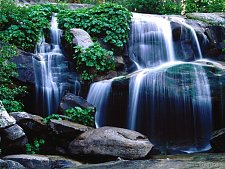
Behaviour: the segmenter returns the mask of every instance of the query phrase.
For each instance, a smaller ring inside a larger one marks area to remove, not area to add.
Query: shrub
[[[61,120],[63,119],[59,116],[61,115],[56,114],[52,114],[48,116],[43,119],[43,122],[47,124],[49,124],[49,122],[53,119],[57,120]]]
[[[69,32],[71,28],[80,28],[85,30],[93,37],[98,38],[102,38],[105,43],[112,45],[112,48],[119,47],[121,49],[127,40],[130,27],[131,13],[125,8],[120,5],[113,4],[109,3],[110,4],[104,4],[96,6],[92,8],[79,9],[74,11],[70,10],[66,10],[59,12],[58,17],[59,27],[65,31],[66,38],[69,43],[72,43],[72,37]]]
[[[64,5],[59,5],[57,6],[48,4],[29,6],[16,6],[16,4],[12,1],[14,0],[0,0],[0,40],[16,45],[17,47],[21,49],[29,52],[33,52],[37,43],[39,40],[41,36],[42,30],[45,29],[49,28],[50,24],[49,22],[52,14],[52,12],[57,12],[61,9],[64,9]]]
[[[115,66],[113,58],[113,52],[103,49],[98,43],[94,43],[93,45],[88,48],[84,49],[78,46],[75,47],[75,54],[73,55],[74,63],[75,61],[77,71],[81,74],[81,77],[83,81],[92,81],[97,75],[101,75],[101,74],[110,70],[114,70],[115,68]]]
[[[94,123],[94,118],[93,116],[94,110],[90,108],[84,109],[83,109],[79,107],[76,107],[68,109],[65,111],[65,115],[69,116],[74,122],[88,126],[93,126],[91,127],[95,126]]]
[[[9,63],[9,59],[17,54],[17,50],[15,46],[12,46],[0,44],[0,100],[2,100],[4,106],[8,112],[17,111],[22,111],[23,107],[22,101],[15,99],[19,96],[23,95],[25,92],[25,87],[19,86],[15,86],[17,85],[13,84],[12,79],[18,75],[16,71],[16,66],[14,63],[10,62]]]
[[[26,153],[29,154],[39,154],[41,145],[43,145],[45,143],[44,139],[39,139],[35,138],[33,144],[28,144],[30,143],[26,144]]]

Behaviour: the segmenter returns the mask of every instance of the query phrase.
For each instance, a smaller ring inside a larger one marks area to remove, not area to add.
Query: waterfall
[[[55,13],[52,17],[51,21],[50,36],[51,44],[48,44],[43,36],[37,46],[36,55],[33,59],[34,71],[35,77],[36,99],[36,113],[44,116],[52,114],[57,112],[60,100],[64,94],[65,90],[69,88],[69,84],[67,82],[68,74],[66,74],[68,71],[68,64],[65,60],[65,57],[62,52],[60,47],[61,43],[61,31],[58,27],[57,19]],[[74,80],[72,83],[74,84]]]
[[[174,56],[174,52],[172,40],[172,33],[169,21],[160,17],[157,17],[153,15],[150,15],[133,13],[132,25],[130,34],[129,43],[129,54],[130,58],[143,67],[150,67],[154,66],[159,65],[166,62],[175,60]]]
[[[97,127],[106,125],[104,119],[106,119],[106,107],[107,107],[109,92],[110,94],[111,84],[112,80],[108,80],[106,81],[102,81],[94,83],[91,86],[87,97],[87,101],[96,106],[96,113],[95,117],[96,125]]]
[[[210,148],[209,142],[212,126],[212,108],[210,88],[206,74],[205,69],[208,65],[200,64],[203,60],[192,62],[179,61],[175,59],[183,56],[177,57],[173,48],[179,49],[174,42],[171,28],[170,19],[165,17],[145,14],[140,14],[134,13],[133,15],[129,40],[129,57],[136,65],[139,70],[129,75],[129,81],[124,81],[122,88],[118,90],[119,81],[111,79],[110,82],[99,82],[92,84],[88,96],[88,101],[95,105],[97,109],[96,121],[99,127],[107,125],[112,125],[126,128],[138,131],[148,136],[152,143],[162,149],[173,149],[188,152],[204,151]],[[192,45],[195,58],[202,59],[202,55],[197,36],[193,28],[182,20],[178,19],[174,19],[186,32],[188,36],[181,38],[186,38],[190,46]],[[129,105],[121,105],[121,99],[127,99],[125,102]],[[116,114],[117,112],[121,113],[121,109],[125,115]],[[126,120],[112,117],[124,117]],[[112,94],[117,91],[119,94]],[[128,90],[128,93],[123,90]]]

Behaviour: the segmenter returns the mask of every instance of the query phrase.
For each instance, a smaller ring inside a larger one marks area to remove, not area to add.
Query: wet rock
[[[26,135],[25,134],[23,130],[19,125],[16,124],[10,127],[6,128],[5,128],[3,132],[6,138],[13,141],[22,137]]]
[[[11,160],[5,160],[5,161],[0,159],[0,168],[3,169],[24,169],[26,168],[19,163]]]
[[[27,168],[32,169],[47,169],[64,168],[68,168],[75,167],[82,164],[79,163],[79,162],[64,158],[64,157],[57,156],[53,156],[35,155],[30,155],[20,154],[18,155],[12,155],[3,157],[3,159],[7,160],[11,160],[16,161],[20,163]]]
[[[57,134],[63,135],[64,138],[66,134],[68,136],[69,136],[73,138],[77,137],[80,134],[91,129],[92,128],[79,124],[64,120],[51,120],[50,125],[51,129]]]
[[[73,37],[74,35],[73,42],[74,44],[82,47],[83,48],[87,48],[93,44],[93,42],[90,36],[87,32],[82,29],[78,29],[74,28],[69,31],[73,34]]]
[[[61,113],[62,113],[66,110],[70,108],[72,108],[78,106],[84,109],[89,108],[93,108],[94,110],[94,106],[86,101],[86,100],[79,96],[75,96],[77,95],[71,93],[67,93],[62,99],[60,104],[59,111]]]
[[[2,104],[1,100],[0,102],[0,128],[5,128],[9,126],[13,125],[17,122],[16,121],[13,117],[9,116],[9,115]]]
[[[69,146],[69,149],[70,153],[76,155],[76,154],[93,155],[99,156],[100,155],[105,156],[109,156],[120,157],[128,159],[135,159],[142,158],[146,156],[153,146],[145,136],[137,132],[125,129],[113,127],[104,127],[100,128],[88,131],[82,134],[76,139],[71,142]]]
[[[213,152],[220,153],[224,153],[225,151],[225,128],[218,130],[213,132],[211,138],[210,142],[213,150],[215,151]]]

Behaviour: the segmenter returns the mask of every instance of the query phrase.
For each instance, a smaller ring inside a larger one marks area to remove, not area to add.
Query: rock
[[[13,117],[9,116],[9,115],[5,109],[1,101],[0,102],[0,128],[5,128],[9,126],[13,125],[17,122],[16,121]]]
[[[32,57],[35,55],[27,52],[20,51],[19,55],[17,56],[12,57],[10,61],[15,63],[17,67],[18,75],[17,79],[25,83],[28,83],[35,84],[34,73]]]
[[[116,70],[124,70],[125,66],[125,62],[122,56],[115,56],[115,58]]]
[[[73,29],[70,30],[70,31],[73,35],[74,36],[73,41],[74,44],[82,47],[83,48],[87,48],[93,44],[93,40],[92,42],[90,35],[87,32],[82,29],[73,28]]]
[[[8,139],[13,141],[22,137],[26,135],[25,134],[23,130],[19,125],[15,124],[12,126],[4,129],[3,132],[5,136]]]
[[[202,21],[213,24],[214,25],[221,25],[219,24],[223,25],[225,24],[225,20],[224,13],[190,13],[186,15],[188,16],[186,17],[191,18]]]
[[[225,128],[218,130],[213,132],[211,138],[210,142],[213,150],[215,151],[213,152],[220,153],[225,153]]]
[[[25,153],[26,151],[26,144],[28,144],[28,140],[26,136],[24,136],[20,138],[15,140],[10,140],[5,137],[2,138],[2,142],[1,144],[2,150],[2,154],[12,154]]]
[[[68,168],[75,167],[82,164],[79,163],[79,162],[64,158],[65,157],[55,156],[51,156],[37,155],[33,155],[19,154],[17,155],[12,155],[3,157],[3,159],[7,160],[11,160],[16,161],[20,163],[27,168],[32,169],[47,169],[64,168]]]
[[[79,124],[64,120],[51,120],[50,125],[51,129],[57,134],[62,134],[64,138],[65,137],[65,135],[69,136],[73,138],[77,137],[80,134],[91,129],[92,128]]]
[[[214,168],[220,169],[224,169],[225,167],[225,158],[223,154],[197,154],[193,155],[188,155],[166,156],[157,156],[152,158],[154,159],[146,160],[125,160],[113,161],[104,163],[96,164],[90,164],[78,166],[76,169],[129,169],[216,169]]]
[[[62,113],[66,110],[70,108],[76,107],[78,106],[84,109],[89,108],[94,108],[92,109],[96,108],[91,104],[86,101],[86,100],[79,96],[75,96],[77,95],[70,93],[68,93],[62,98],[59,108],[60,113]]]
[[[137,132],[125,129],[113,127],[103,127],[101,128],[100,128],[88,131],[82,134],[76,139],[71,142],[69,146],[69,149],[70,153],[75,155],[79,154],[89,155],[93,155],[100,156],[98,155],[107,156],[111,156],[124,158],[129,159],[137,159],[142,158],[146,156],[153,146],[145,136]]]
[[[46,132],[47,128],[47,123],[46,125],[43,121],[43,118],[37,115],[33,115],[25,112],[14,112],[10,113],[11,116],[15,118],[17,123],[26,131],[30,132],[34,132],[39,133]]]

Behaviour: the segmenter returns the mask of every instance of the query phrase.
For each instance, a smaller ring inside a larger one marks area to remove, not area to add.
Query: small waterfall
[[[57,111],[60,100],[64,93],[67,86],[65,82],[65,74],[68,68],[66,60],[65,62],[65,57],[62,53],[60,47],[61,43],[60,39],[61,35],[61,31],[58,29],[58,25],[56,15],[55,13],[52,17],[51,22],[50,36],[51,38],[51,45],[45,42],[45,38],[43,37],[37,46],[37,50],[36,55],[33,59],[34,70],[35,76],[36,98],[37,106],[36,110],[38,114],[45,115],[56,113]]]
[[[184,26],[184,27],[189,29],[190,31],[193,44],[193,45],[196,49],[197,54],[198,56],[194,59],[201,59],[203,58],[200,46],[197,35],[194,29],[191,25],[187,24],[185,19],[178,17],[172,17],[173,20],[179,23]]]
[[[172,33],[169,21],[160,17],[157,17],[153,15],[141,14],[133,13],[132,25],[130,34],[129,45],[129,54],[130,58],[140,65],[142,67],[147,67],[156,66],[169,61],[174,61],[175,59],[173,46],[172,39]]]
[[[96,127],[100,127],[105,125],[105,123],[104,119],[106,119],[106,111],[105,111],[107,107],[109,94],[110,93],[112,80],[106,80],[108,81],[103,81],[97,82],[92,84],[89,90],[88,96],[87,97],[87,101],[94,105],[96,108],[96,116],[95,114]]]

